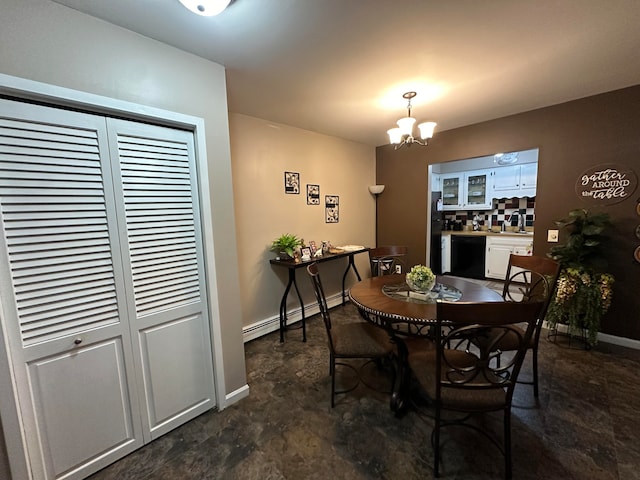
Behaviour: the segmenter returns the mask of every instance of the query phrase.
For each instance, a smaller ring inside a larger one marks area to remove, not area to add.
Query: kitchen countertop
[[[441,235],[453,235],[476,236],[495,236],[499,237],[503,236],[526,237],[524,238],[533,237],[534,232],[531,230],[527,230],[528,233],[525,234],[514,231],[498,232],[500,231],[475,231],[471,230],[465,231],[466,230],[459,231],[447,230],[443,230]]]

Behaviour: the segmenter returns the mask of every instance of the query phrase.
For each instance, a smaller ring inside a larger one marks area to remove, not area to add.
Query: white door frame
[[[214,255],[214,244],[211,201],[208,179],[208,171],[204,119],[197,117],[133,103],[7,75],[0,73],[0,94],[20,99],[44,102],[54,106],[70,107],[108,116],[118,116],[133,120],[151,122],[159,125],[179,128],[192,131],[194,136],[201,208],[201,222],[203,234],[203,243],[213,358],[216,404],[219,410],[224,409],[226,396],[217,283]],[[2,388],[0,392],[0,414],[11,471],[15,478],[32,478],[24,444],[22,422],[13,388]],[[14,374],[9,361],[8,343],[2,328],[0,328],[0,385],[14,385]]]

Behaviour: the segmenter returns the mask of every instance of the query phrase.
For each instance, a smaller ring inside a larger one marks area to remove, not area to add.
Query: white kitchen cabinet
[[[459,210],[463,208],[463,197],[464,173],[452,173],[450,174],[442,174],[441,177],[443,205],[443,210]]]
[[[523,238],[513,235],[491,236],[487,237],[486,245],[485,268],[485,277],[505,280],[509,257],[512,253],[518,255],[532,255],[533,246],[533,240],[532,235],[523,236]]]
[[[506,166],[498,167],[493,170],[493,198],[531,197],[536,196],[537,168],[537,163],[529,163],[527,164]]]
[[[496,168],[493,173],[494,178],[493,183],[494,192],[500,192],[516,190],[520,189],[521,167],[520,165],[514,165],[512,166],[504,166]]]
[[[491,170],[476,170],[472,171],[460,172],[441,175],[443,198],[443,209],[448,211],[463,210],[487,210],[492,208],[492,203],[493,193]]]
[[[442,186],[441,175],[439,174],[435,174],[435,173],[431,175],[431,191],[434,192],[441,192],[442,190]]]
[[[474,171],[465,172],[464,177],[464,188],[463,207],[468,210],[486,210],[492,208],[492,199],[491,170],[478,170]]]
[[[536,195],[537,177],[537,163],[530,163],[521,165],[521,180],[520,189],[526,196],[531,197]]]
[[[442,235],[441,240],[442,249],[441,254],[441,270],[443,274],[451,272],[451,235]]]

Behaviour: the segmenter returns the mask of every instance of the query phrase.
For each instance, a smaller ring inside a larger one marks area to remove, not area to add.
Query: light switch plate
[[[559,236],[559,231],[557,230],[548,230],[548,236],[547,241],[556,243],[560,240],[558,238]]]

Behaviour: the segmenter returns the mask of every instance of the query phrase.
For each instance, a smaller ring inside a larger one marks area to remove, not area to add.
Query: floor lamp
[[[376,248],[378,245],[378,230],[377,223],[378,225],[377,218],[377,206],[378,196],[384,191],[385,185],[373,185],[368,187],[369,191],[375,198],[375,238]]]

